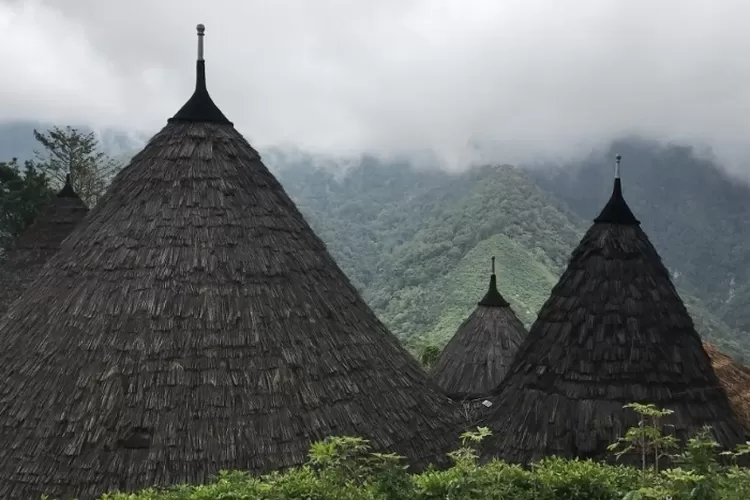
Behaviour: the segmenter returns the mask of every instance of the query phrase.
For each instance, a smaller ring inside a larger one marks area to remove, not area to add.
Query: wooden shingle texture
[[[444,349],[430,373],[432,380],[451,397],[457,400],[467,400],[485,397],[501,383],[520,345],[527,333],[526,329],[507,302],[498,291],[493,258],[493,270],[488,291],[472,313],[459,327]]]
[[[485,422],[495,434],[485,442],[484,455],[524,463],[551,455],[570,457],[601,458],[611,456],[605,448],[638,422],[636,413],[622,406],[632,402],[650,403],[674,410],[674,414],[664,421],[669,431],[684,439],[708,424],[722,447],[733,447],[746,439],[744,429],[733,415],[726,395],[719,383],[691,319],[658,254],[622,197],[621,184],[617,177],[612,198],[572,254],[568,266],[538,314],[504,381],[494,395],[494,409]]]
[[[0,354],[0,498],[38,498],[41,493],[90,499],[108,490],[202,482],[224,468],[263,473],[305,462],[310,443],[330,435],[356,435],[370,440],[376,450],[397,452],[418,465],[441,459],[457,440],[459,418],[455,405],[430,382],[419,366],[365,303],[257,153],[212,102],[205,88],[205,62],[199,61],[196,94],[115,178],[107,193],[41,272],[38,279],[0,324],[6,344]]]
[[[73,230],[87,214],[88,209],[83,201],[77,196],[70,183],[70,176],[67,176],[65,185],[30,226],[17,238],[12,247],[0,260],[0,317],[2,317],[8,308],[34,280],[48,259],[58,251],[62,242]]]

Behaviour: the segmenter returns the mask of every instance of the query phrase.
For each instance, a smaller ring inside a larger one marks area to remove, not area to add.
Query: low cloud
[[[435,152],[449,168],[459,168],[477,159],[512,162],[573,156],[615,136],[630,134],[709,145],[726,162],[740,169],[747,151],[745,132],[750,126],[750,64],[745,24],[750,14],[750,3],[743,1],[667,0],[659,1],[577,0],[572,3],[553,0],[383,0],[376,2],[337,0],[215,0],[211,2],[178,0],[107,2],[99,0],[0,0],[1,57],[6,67],[0,74],[2,120],[33,119],[63,123],[74,122],[152,132],[159,129],[189,96],[194,82],[195,23],[205,23],[208,84],[215,101],[256,147],[288,143],[309,150],[334,154]]]

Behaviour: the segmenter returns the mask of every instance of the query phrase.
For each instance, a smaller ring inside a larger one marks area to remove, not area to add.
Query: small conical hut
[[[59,250],[62,242],[86,215],[88,210],[85,204],[78,196],[72,187],[69,174],[61,190],[25,231],[19,235],[13,246],[0,260],[0,317],[2,317],[9,306],[32,283],[47,260]]]
[[[737,417],[747,430],[750,430],[750,367],[737,362],[727,355],[723,353],[715,346],[708,342],[703,342],[703,346],[711,361],[713,369],[716,374],[721,385],[727,394],[731,406],[734,412]]]
[[[540,311],[503,382],[495,393],[493,411],[484,422],[495,434],[485,443],[487,456],[523,463],[551,455],[570,457],[599,458],[608,456],[607,446],[637,424],[638,416],[633,410],[622,407],[630,402],[649,403],[676,412],[663,422],[680,439],[697,432],[705,425],[711,426],[718,443],[731,447],[744,441],[744,430],[732,414],[727,397],[719,383],[691,319],[670,278],[670,274],[622,196],[618,157],[614,190],[611,198],[572,254],[568,266]]]
[[[495,272],[495,257],[492,257],[492,270],[488,291],[468,318],[462,323],[441,354],[430,373],[431,379],[453,399],[466,400],[485,397],[496,388],[504,377],[527,331],[510,306],[497,289],[497,280]]]
[[[202,482],[225,468],[260,473],[303,463],[311,443],[331,435],[353,435],[369,439],[376,450],[398,452],[417,465],[442,457],[458,437],[456,405],[431,383],[420,367],[367,306],[256,152],[211,100],[205,86],[205,64],[202,57],[203,28],[200,24],[196,91],[190,99],[114,179],[106,195],[48,263],[29,292],[16,302],[0,325],[6,343],[0,357],[0,498],[38,498],[41,493],[90,499],[114,488],[129,491],[152,485]]]

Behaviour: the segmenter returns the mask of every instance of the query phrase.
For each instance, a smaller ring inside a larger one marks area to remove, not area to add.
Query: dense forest
[[[458,174],[415,168],[404,162],[387,162],[369,157],[350,163],[344,172],[312,156],[271,151],[266,160],[342,266],[384,322],[412,348],[445,342],[485,292],[488,280],[490,256],[497,256],[499,286],[525,323],[531,323],[567,261],[568,255],[611,194],[614,150],[628,158],[623,167],[625,196],[665,261],[702,335],[740,359],[750,359],[750,343],[745,332],[750,329],[748,277],[744,264],[750,260],[750,221],[746,199],[750,198],[750,188],[743,181],[728,177],[718,165],[683,146],[665,145],[629,138],[573,164],[522,168],[504,165],[477,167]]]
[[[665,261],[702,334],[736,357],[750,360],[750,312],[750,273],[744,264],[750,260],[750,186],[725,174],[713,161],[697,154],[690,148],[636,139],[622,140],[573,164],[518,167],[503,165],[475,167],[454,175],[437,169],[418,168],[403,160],[385,160],[370,156],[350,159],[328,158],[287,149],[265,149],[262,156],[346,272],[382,320],[416,353],[427,345],[443,345],[487,289],[491,256],[497,256],[499,288],[524,322],[530,324],[559,276],[571,251],[611,193],[614,152],[624,154],[623,172],[625,196]],[[32,157],[33,134],[30,141],[0,145],[0,159]],[[117,146],[104,145],[113,156],[124,159],[122,148],[128,145],[126,136],[110,132]],[[8,134],[20,137],[24,134],[11,127]]]

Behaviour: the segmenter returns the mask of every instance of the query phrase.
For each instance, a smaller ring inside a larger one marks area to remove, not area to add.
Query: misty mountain
[[[39,148],[32,131],[36,129],[42,132],[52,127],[54,124],[32,121],[25,122],[12,122],[0,123],[0,161],[7,161],[15,157],[22,164],[24,160],[34,159],[34,154]],[[134,134],[121,130],[109,128],[99,130],[95,130],[86,125],[70,125],[83,133],[95,133],[104,152],[114,158],[120,158],[127,157],[142,146],[145,138],[138,134]]]
[[[577,164],[560,165],[553,169],[537,169],[531,171],[538,183],[564,202],[580,217],[591,218],[606,201],[613,171],[613,159],[616,153],[623,154],[622,175],[626,199],[657,247],[679,286],[700,298],[713,313],[731,326],[743,330],[750,330],[750,289],[750,193],[750,186],[744,181],[731,177],[711,158],[698,154],[689,146],[665,145],[640,139],[615,141],[608,150],[594,154]]]
[[[487,289],[490,257],[497,256],[499,287],[524,322],[530,324],[565,266],[568,256],[611,194],[613,167],[607,153],[579,164],[532,170],[505,166],[484,166],[458,174],[416,169],[407,164],[389,163],[366,157],[342,170],[331,170],[297,154],[292,160],[277,152],[271,167],[286,189],[378,315],[408,345],[445,342]],[[700,194],[707,183],[671,184],[675,199],[692,200],[692,209],[662,207],[663,196],[649,193],[665,178],[679,174],[688,157],[707,178],[722,175],[713,190],[741,191],[747,188],[723,175],[717,167],[685,151],[681,157],[655,157],[662,149],[650,149],[636,141],[627,150],[622,143],[615,145],[629,160],[638,152],[641,162],[658,167],[623,170],[626,196],[673,273],[677,285],[702,334],[736,356],[748,357],[750,346],[737,315],[713,307],[712,293],[723,292],[721,285],[702,286],[710,273],[701,264],[708,258],[701,250],[708,246],[720,256],[721,240],[698,241],[701,231],[694,223],[720,228],[726,214],[708,207],[720,193]],[[691,252],[680,252],[672,233],[683,232],[683,246],[692,237]],[[735,298],[745,282],[734,278]],[[717,262],[712,269],[728,267],[727,262]],[[583,173],[590,168],[596,170],[596,176]],[[705,215],[697,220],[693,212]]]
[[[666,145],[639,139],[626,139],[575,163],[529,168],[484,166],[453,174],[434,168],[418,168],[406,160],[385,160],[370,156],[346,158],[326,157],[288,148],[267,148],[261,153],[269,166],[379,317],[408,345],[445,342],[486,291],[490,256],[497,256],[499,287],[524,322],[530,324],[562,271],[573,248],[611,194],[614,153],[623,154],[622,172],[625,196],[664,259],[702,334],[733,355],[750,358],[750,313],[745,313],[750,303],[750,219],[746,200],[750,199],[750,186],[727,175],[714,161],[684,146]],[[31,130],[45,125],[32,123],[0,126],[0,159],[33,154],[35,146]],[[116,130],[100,135],[106,152],[123,157],[141,145],[130,135]]]

